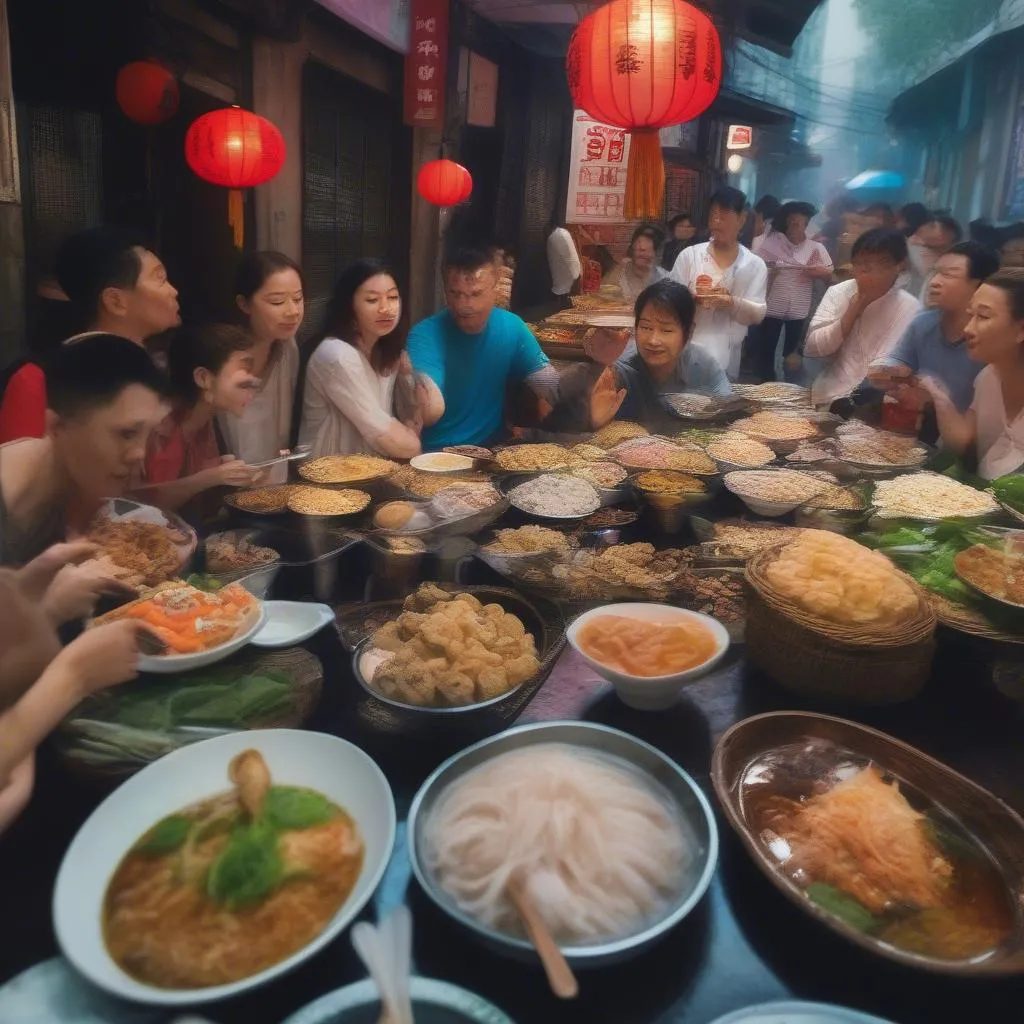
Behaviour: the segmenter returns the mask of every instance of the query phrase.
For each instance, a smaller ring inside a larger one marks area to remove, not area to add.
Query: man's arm
[[[806,354],[815,357],[828,356],[838,351],[860,313],[860,307],[856,297],[847,305],[837,285],[826,292],[809,328],[804,348]]]
[[[445,410],[444,390],[445,380],[444,356],[440,337],[436,336],[437,324],[424,321],[414,327],[410,333],[407,344],[407,353],[413,369],[415,384],[422,398],[423,426],[432,426],[443,417]]]
[[[734,319],[742,325],[751,326],[763,321],[767,312],[767,304],[766,300],[768,276],[767,266],[759,256],[753,260],[753,266],[738,293],[732,296],[732,311]]]

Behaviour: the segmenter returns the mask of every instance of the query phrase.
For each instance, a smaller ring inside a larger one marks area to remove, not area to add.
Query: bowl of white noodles
[[[413,801],[408,822],[410,857],[417,881],[435,904],[492,948],[522,960],[537,957],[506,891],[511,883],[522,887],[535,905],[569,963],[575,967],[597,966],[633,957],[679,924],[701,900],[714,873],[718,852],[717,830],[709,802],[691,777],[661,751],[628,734],[597,724],[558,722],[520,726],[471,746],[446,761],[426,780]]]

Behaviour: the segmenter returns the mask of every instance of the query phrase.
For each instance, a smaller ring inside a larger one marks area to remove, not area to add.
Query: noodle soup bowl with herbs
[[[707,799],[687,773],[661,751],[629,734],[594,723],[554,722],[518,726],[469,747],[447,760],[426,780],[413,801],[408,820],[409,854],[415,876],[428,897],[444,912],[494,950],[515,959],[536,962],[536,954],[507,895],[508,883],[520,885],[539,911],[569,964],[579,969],[629,960],[661,939],[695,909],[709,886],[718,857],[718,830]]]
[[[725,657],[731,642],[726,626],[711,616],[666,604],[628,602],[601,606],[580,615],[567,629],[567,640],[576,652],[603,678],[611,682],[623,703],[640,710],[662,710],[675,703],[684,686],[706,675]]]
[[[396,817],[391,789],[372,758],[345,740],[315,732],[277,729],[234,733],[191,744],[154,762],[116,789],[90,816],[67,849],[52,896],[54,929],[63,954],[79,972],[106,992],[141,1003],[178,1006],[227,999],[294,969],[337,937],[371,898],[382,877],[394,845]]]

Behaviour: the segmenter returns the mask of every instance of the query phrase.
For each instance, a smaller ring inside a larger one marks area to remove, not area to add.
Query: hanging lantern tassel
[[[624,215],[627,220],[654,220],[661,216],[665,187],[665,171],[659,131],[635,129],[631,134],[624,207]]]
[[[232,229],[235,248],[242,249],[244,245],[244,223],[245,219],[244,194],[240,189],[230,189],[228,193],[228,222]]]

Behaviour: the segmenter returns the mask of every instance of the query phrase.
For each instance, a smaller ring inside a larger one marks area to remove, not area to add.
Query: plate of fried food
[[[400,616],[383,625],[357,647],[352,658],[355,678],[369,694],[394,707],[413,712],[450,714],[480,709],[502,701],[539,672],[544,630],[527,602],[512,593],[484,588],[477,592],[449,592],[429,582],[405,599]]]
[[[83,538],[97,545],[101,552],[90,564],[107,569],[111,576],[132,589],[158,585],[177,576],[190,560],[197,546],[197,535],[191,527],[175,514],[123,498],[109,500],[100,510]]]
[[[286,484],[282,485],[229,492],[223,498],[224,504],[248,516],[275,516],[285,514],[288,510],[288,500],[296,485]]]
[[[143,597],[128,603],[92,620],[88,627],[125,619],[134,620],[156,637],[163,653],[142,655],[139,660],[139,671],[163,674],[187,671],[219,662],[247,644],[266,621],[262,603],[237,582],[209,592],[177,579],[155,588]]]
[[[365,455],[331,455],[312,459],[299,466],[298,475],[310,483],[322,485],[339,485],[348,487],[388,477],[398,468],[396,463],[380,457]]]
[[[991,539],[983,543],[978,543],[954,555],[954,566],[958,577],[975,591],[991,599],[1014,608],[1024,608],[1024,531],[1007,530],[1000,536],[993,531]]]

